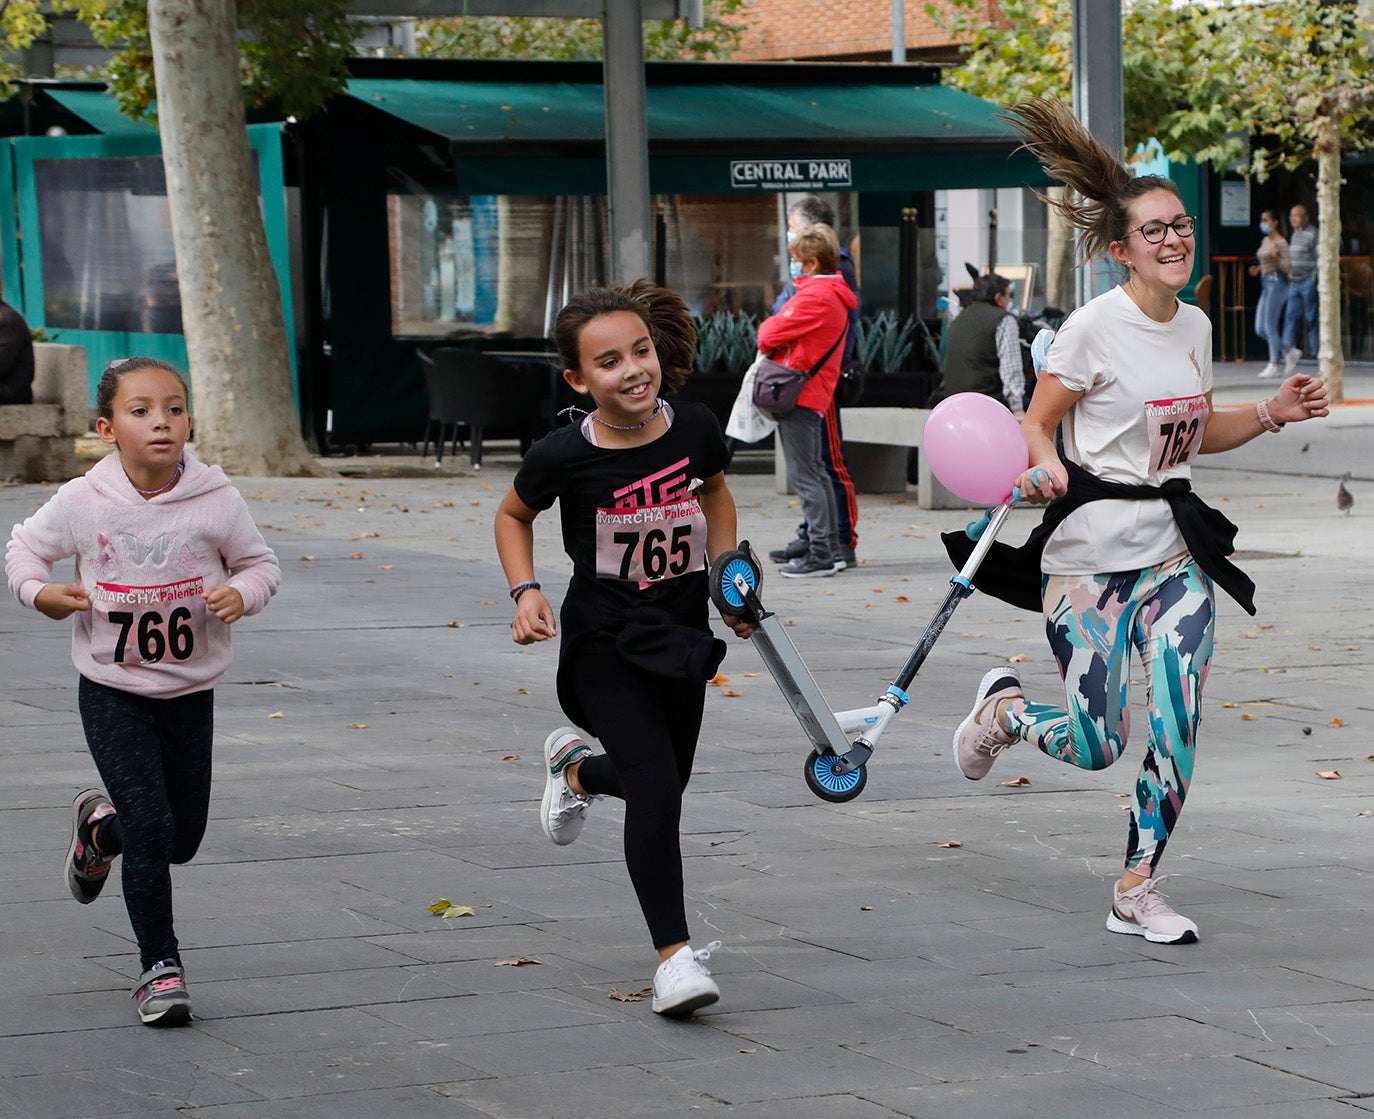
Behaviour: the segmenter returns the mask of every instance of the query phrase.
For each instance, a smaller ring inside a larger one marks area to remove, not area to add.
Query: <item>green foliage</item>
[[[886,310],[860,320],[856,337],[855,356],[875,374],[894,374],[903,370],[913,347],[914,335],[917,325],[916,320],[909,318],[900,322],[895,312]]]
[[[238,0],[242,76],[246,100],[255,106],[277,98],[286,113],[304,117],[316,111],[347,81],[346,60],[351,54],[355,31],[349,20],[350,0]],[[150,115],[157,100],[145,0],[53,0],[49,6],[38,0],[4,0],[0,13],[0,51],[15,52],[27,49],[46,28],[45,6],[58,14],[73,13],[90,28],[96,41],[118,52],[106,67],[105,76],[126,114],[137,119]],[[8,86],[23,75],[16,61],[0,65],[0,85]]]
[[[743,312],[718,312],[703,319],[697,319],[697,347],[694,363],[695,371],[701,374],[723,373],[742,374],[751,363],[757,351],[758,318]]]
[[[567,19],[548,17],[466,17],[420,21],[417,30],[418,53],[429,57],[462,58],[601,59],[604,51],[600,19]],[[746,25],[730,18],[743,12],[747,0],[705,0],[703,27],[690,29],[684,21],[644,21],[644,58],[655,60],[727,60],[738,47]]]

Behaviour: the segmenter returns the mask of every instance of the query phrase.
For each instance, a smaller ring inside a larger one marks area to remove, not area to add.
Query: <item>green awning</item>
[[[761,67],[746,68],[753,81],[650,81],[646,90],[651,189],[663,193],[727,193],[750,189],[827,189],[827,184],[807,177],[818,165],[827,176],[843,161],[832,189],[892,191],[1045,184],[1039,165],[1025,153],[1015,153],[1019,140],[992,103],[929,81],[900,81],[878,68],[846,67],[843,77],[828,78],[789,79],[787,66],[777,66],[767,81],[757,79]],[[605,191],[603,91],[599,81],[476,81],[354,77],[348,84],[349,96],[449,141],[460,189],[481,193],[595,193]],[[875,78],[866,80],[854,71],[867,69]]]
[[[142,136],[157,135],[156,125],[148,121],[136,121],[124,115],[119,109],[117,100],[106,91],[61,89],[43,87],[46,94],[102,134],[111,135]]]

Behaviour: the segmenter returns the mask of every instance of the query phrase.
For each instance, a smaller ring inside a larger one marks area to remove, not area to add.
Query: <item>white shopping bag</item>
[[[745,371],[741,387],[733,406],[725,428],[726,435],[745,443],[754,443],[763,439],[776,429],[778,422],[769,414],[756,406],[753,401],[755,376],[759,358]]]

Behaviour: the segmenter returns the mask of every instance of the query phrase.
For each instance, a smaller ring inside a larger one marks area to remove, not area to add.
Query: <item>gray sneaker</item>
[[[779,570],[779,575],[786,578],[807,578],[830,577],[843,569],[843,561],[833,560],[821,560],[812,553],[792,560]]]
[[[547,837],[557,845],[569,845],[578,838],[593,798],[575,793],[567,783],[566,772],[569,765],[590,756],[591,750],[574,728],[564,726],[551,732],[544,743],[544,755],[546,762],[546,784],[541,803],[541,826]]]
[[[186,1025],[192,1018],[191,1003],[185,982],[184,970],[178,962],[169,959],[159,962],[141,975],[132,992],[140,1019],[145,1025],[162,1027]]]
[[[997,705],[1004,700],[1024,697],[1018,670],[1012,665],[1004,664],[988,672],[980,683],[972,710],[958,726],[953,739],[953,749],[956,763],[965,777],[971,780],[980,780],[989,772],[997,756],[1016,742],[1016,738],[1002,728],[995,716]]]
[[[770,551],[769,558],[773,563],[782,564],[806,555],[809,550],[809,543],[807,539],[800,537],[796,537],[782,548]]]

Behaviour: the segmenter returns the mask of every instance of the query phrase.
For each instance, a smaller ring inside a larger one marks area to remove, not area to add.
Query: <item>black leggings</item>
[[[97,824],[97,846],[105,854],[122,854],[122,888],[144,970],[165,959],[180,960],[173,924],[170,865],[187,863],[196,853],[207,824],[212,767],[213,689],[168,699],[153,699],[105,686],[81,677],[79,684],[79,708],[89,749],[117,815],[117,824]]]
[[[679,828],[683,792],[689,780],[704,709],[705,681],[664,678],[629,664],[616,650],[614,641],[587,640],[568,668],[584,710],[595,713],[597,736],[606,753],[586,759],[577,771],[578,782],[587,793],[617,797],[625,801],[624,849],[627,868],[656,950],[690,939],[685,914]]]

